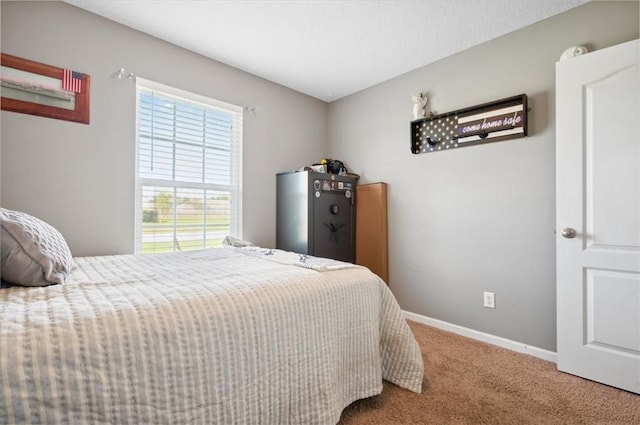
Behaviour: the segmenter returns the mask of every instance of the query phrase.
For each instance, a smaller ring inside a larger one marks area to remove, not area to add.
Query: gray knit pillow
[[[65,240],[58,230],[41,220],[26,213],[0,208],[1,244],[0,258],[1,278],[6,281],[14,284],[26,286],[44,286],[63,283],[68,277],[74,265],[71,253]]]

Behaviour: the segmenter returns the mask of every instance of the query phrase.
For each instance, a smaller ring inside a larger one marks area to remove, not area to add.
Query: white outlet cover
[[[495,295],[493,292],[489,292],[485,291],[484,294],[484,307],[489,308],[495,308]]]

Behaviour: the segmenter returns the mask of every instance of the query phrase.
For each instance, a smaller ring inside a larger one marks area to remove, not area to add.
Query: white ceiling
[[[66,2],[156,37],[311,96],[329,102],[377,84],[471,47],[583,4],[590,0],[316,0],[261,0],[232,1],[214,0],[125,0],[115,1],[93,0],[65,0]]]

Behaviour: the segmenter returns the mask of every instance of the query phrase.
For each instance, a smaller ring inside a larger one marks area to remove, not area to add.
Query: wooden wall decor
[[[527,97],[524,93],[519,95],[451,112],[427,117],[412,121],[410,125],[411,135],[411,152],[415,154],[428,153],[522,137],[527,136]]]
[[[90,79],[89,75],[52,66],[2,53],[0,59],[1,70],[0,75],[0,81],[2,86],[1,109],[16,112],[88,124],[90,120]]]

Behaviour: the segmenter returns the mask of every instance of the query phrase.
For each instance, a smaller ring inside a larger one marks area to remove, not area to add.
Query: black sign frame
[[[527,118],[528,110],[526,93],[499,100],[462,109],[415,120],[410,123],[411,139],[411,153],[417,154],[437,152],[481,144],[524,137],[528,136],[528,127]]]

